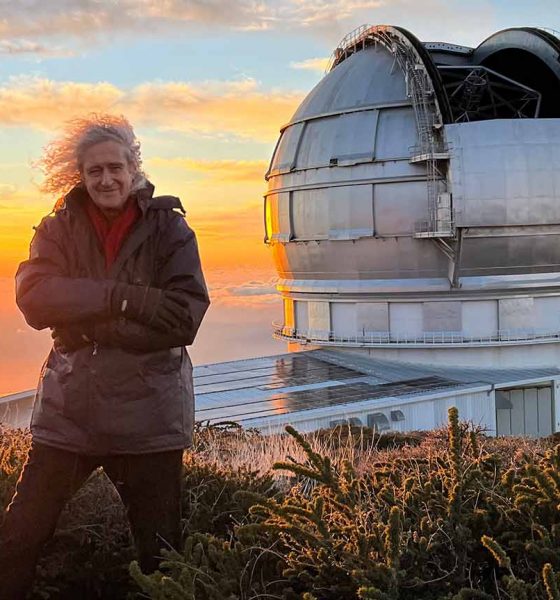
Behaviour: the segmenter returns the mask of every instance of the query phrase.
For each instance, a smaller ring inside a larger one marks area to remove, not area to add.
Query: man
[[[194,413],[192,368],[185,346],[192,343],[209,303],[194,235],[179,211],[184,213],[179,199],[171,196],[153,197],[154,188],[141,171],[140,146],[129,123],[122,117],[94,115],[71,122],[62,137],[48,146],[41,162],[46,174],[44,190],[63,195],[52,214],[42,220],[31,243],[29,259],[21,264],[16,275],[16,300],[28,323],[36,329],[51,328],[54,342],[40,376],[31,423],[32,446],[0,533],[0,599],[20,599],[29,591],[41,547],[52,534],[62,508],[95,469],[101,465],[118,490],[125,505],[142,569],[150,572],[156,568],[161,547],[180,544],[180,497],[183,449],[191,444]]]

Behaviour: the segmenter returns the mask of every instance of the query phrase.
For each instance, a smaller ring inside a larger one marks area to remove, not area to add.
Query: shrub
[[[553,437],[543,440],[491,438],[459,420],[456,409],[450,409],[448,429],[423,434],[395,435],[386,438],[366,429],[343,428],[303,435],[288,427],[288,435],[266,437],[231,426],[199,429],[194,448],[185,453],[184,536],[180,552],[163,550],[159,572],[143,575],[134,561],[127,567],[134,555],[125,514],[116,492],[102,472],[96,472],[63,512],[56,535],[42,557],[33,598],[117,598],[150,597],[155,599],[240,600],[271,598],[286,600],[460,600],[496,598],[516,600],[560,600],[560,446]],[[30,442],[27,433],[2,430],[0,440],[0,492],[4,506],[9,500]]]
[[[134,559],[134,550],[125,511],[117,492],[102,470],[96,470],[62,513],[53,539],[45,546],[38,568],[32,598],[74,599],[78,597],[85,598],[121,599],[139,590],[128,574],[129,563]],[[211,533],[225,537],[231,536],[234,525],[245,522],[252,500],[246,495],[235,495],[239,491],[253,491],[261,497],[272,497],[277,493],[271,473],[262,474],[246,466],[236,469],[201,460],[196,453],[185,452],[184,460],[185,464],[183,506],[183,522],[185,535],[198,532]],[[30,445],[30,435],[27,431],[2,429],[0,440],[0,492],[4,508],[12,496]],[[231,441],[226,432],[205,433],[218,438],[221,445],[225,445]]]
[[[31,440],[28,432],[20,429],[8,429],[0,424],[0,508],[4,509],[12,498],[15,488],[16,483],[18,479],[29,449]]]
[[[498,598],[556,600],[559,585],[560,527],[560,447],[546,448],[546,444],[489,439],[458,420],[457,409],[450,409],[448,431],[425,436],[419,447],[407,446],[368,454],[369,462],[361,462],[359,473],[352,462],[316,452],[312,438],[287,427],[289,433],[303,451],[306,459],[277,462],[274,469],[292,475],[293,487],[283,498],[260,497],[251,510],[254,522],[234,528],[235,538],[220,544],[213,538],[190,539],[186,554],[167,555],[166,571],[144,577],[134,564],[131,571],[136,581],[151,598],[200,598],[210,600],[220,597],[216,582],[227,581],[222,598],[238,600],[261,595],[285,599],[348,600],[358,599],[403,600]],[[250,552],[255,547],[279,560],[264,563],[268,568],[259,568]],[[242,578],[248,568],[256,574],[260,589]],[[195,561],[192,547],[200,548]],[[523,452],[512,451],[517,445]]]
[[[55,534],[45,548],[38,566],[33,598],[47,598],[66,600],[103,598],[109,600],[122,600],[127,593],[138,588],[131,584],[127,566],[135,555],[125,510],[113,485],[101,470],[96,470],[68,504],[61,515]]]
[[[321,429],[307,437],[317,441],[327,448],[336,449],[344,449],[350,446],[359,450],[364,451],[371,449],[378,451],[383,450],[400,448],[406,446],[418,446],[426,436],[425,432],[415,432],[403,433],[396,431],[391,431],[379,433],[372,428],[349,425],[339,425],[330,429]]]
[[[235,526],[243,523],[247,520],[252,502],[252,495],[236,493],[240,491],[253,493],[261,497],[272,497],[278,494],[272,474],[262,475],[246,466],[241,466],[235,471],[220,465],[200,461],[195,453],[186,452],[184,458],[185,468],[182,513],[184,536],[195,533],[207,533],[228,539],[232,534]]]

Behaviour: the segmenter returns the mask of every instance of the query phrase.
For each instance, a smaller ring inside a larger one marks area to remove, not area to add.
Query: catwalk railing
[[[415,335],[391,332],[362,332],[355,335],[341,335],[332,331],[316,330],[311,329],[303,330],[294,329],[277,323],[273,323],[273,336],[277,339],[293,342],[337,346],[359,346],[363,347],[374,346],[418,346],[422,347],[435,346],[485,346],[508,345],[534,343],[551,343],[560,341],[560,331],[528,331],[500,330],[491,335],[485,336],[466,335],[462,332],[427,332]]]

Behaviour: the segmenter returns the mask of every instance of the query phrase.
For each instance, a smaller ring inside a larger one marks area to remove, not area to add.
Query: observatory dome
[[[288,124],[283,126],[266,176],[265,217],[266,241],[272,248],[284,304],[284,321],[274,325],[275,336],[292,343],[363,351],[373,356],[415,362],[503,366],[556,364],[560,363],[560,40],[556,34],[536,28],[512,28],[494,34],[474,48],[439,42],[421,43],[412,33],[394,26],[363,26],[342,39],[321,82],[306,97]]]

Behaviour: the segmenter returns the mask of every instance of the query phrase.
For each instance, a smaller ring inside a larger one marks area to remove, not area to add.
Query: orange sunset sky
[[[263,210],[264,176],[281,126],[287,122],[303,98],[322,77],[327,59],[342,36],[363,23],[404,25],[423,40],[475,45],[495,30],[509,26],[560,23],[558,2],[535,0],[528,6],[520,0],[473,0],[467,4],[454,0],[348,0],[342,3],[329,0],[165,0],[28,0],[3,4],[0,25],[0,345],[0,394],[33,388],[50,344],[49,331],[36,332],[28,327],[15,307],[13,277],[19,262],[26,258],[32,229],[49,210],[55,201],[37,191],[42,175],[32,164],[65,120],[94,111],[124,114],[132,123],[142,144],[145,170],[156,187],[156,193],[180,195],[197,235],[213,303],[191,353],[196,364],[284,352],[286,346],[271,339],[270,321],[281,319],[280,301],[274,292],[275,273],[268,248],[263,243]]]

